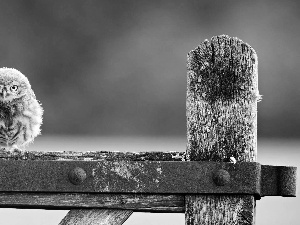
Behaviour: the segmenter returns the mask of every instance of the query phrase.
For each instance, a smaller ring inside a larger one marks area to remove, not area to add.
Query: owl
[[[35,137],[39,135],[41,130],[40,127],[42,123],[43,109],[40,104],[36,99],[35,95],[27,78],[22,73],[15,69],[11,68],[4,68],[0,68],[0,149],[10,151],[21,150],[34,140]]]

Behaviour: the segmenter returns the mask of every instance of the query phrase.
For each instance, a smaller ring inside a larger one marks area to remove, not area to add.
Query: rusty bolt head
[[[213,179],[214,183],[218,186],[224,186],[229,183],[230,179],[230,175],[229,172],[223,169],[221,169],[217,171],[213,174]]]
[[[69,180],[72,184],[77,185],[81,184],[85,180],[87,176],[85,171],[81,168],[79,167],[77,167],[75,168],[69,172],[68,176]]]

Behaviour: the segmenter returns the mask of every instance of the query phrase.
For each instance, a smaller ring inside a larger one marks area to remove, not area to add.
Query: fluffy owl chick
[[[37,100],[28,80],[22,73],[15,69],[9,68],[0,68],[0,148],[11,151],[16,149],[20,150],[28,144],[33,141],[36,136],[40,134],[40,128],[42,121],[43,109]]]

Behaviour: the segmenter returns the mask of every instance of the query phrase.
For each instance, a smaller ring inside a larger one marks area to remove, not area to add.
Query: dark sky
[[[186,129],[185,107],[186,89],[186,55],[202,41],[216,35],[225,34],[242,39],[253,47],[258,55],[259,89],[264,98],[258,105],[258,136],[263,137],[285,137],[296,138],[300,137],[299,121],[300,97],[299,85],[300,79],[298,70],[300,58],[299,36],[300,32],[300,2],[272,0],[266,1],[182,1],[178,0],[152,1],[88,1],[74,0],[70,1],[30,0],[24,1],[12,0],[0,2],[0,66],[13,67],[19,70],[29,78],[37,97],[42,103],[45,110],[43,130],[43,134],[116,135],[185,135]]]

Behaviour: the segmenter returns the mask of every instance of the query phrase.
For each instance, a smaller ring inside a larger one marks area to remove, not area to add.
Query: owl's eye
[[[10,89],[12,92],[16,92],[18,90],[18,86],[16,85],[12,85],[10,88]]]

